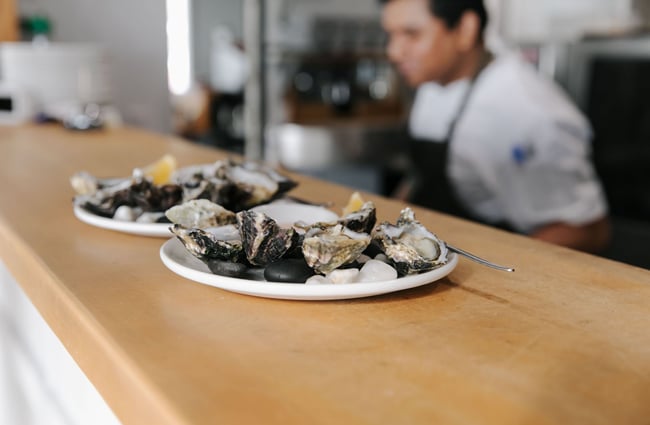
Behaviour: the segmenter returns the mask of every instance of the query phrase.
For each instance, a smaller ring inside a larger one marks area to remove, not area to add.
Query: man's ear
[[[474,11],[465,11],[462,16],[456,28],[458,36],[458,46],[461,51],[468,51],[475,48],[481,38],[481,24],[479,16]]]

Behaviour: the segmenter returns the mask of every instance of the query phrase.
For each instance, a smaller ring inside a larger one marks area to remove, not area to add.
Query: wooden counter
[[[74,218],[68,177],[82,169],[100,176],[123,176],[169,152],[183,165],[211,162],[224,154],[172,138],[132,130],[74,133],[55,127],[0,128],[0,257],[56,334],[124,424],[500,424],[649,424],[650,412],[650,272],[416,208],[417,217],[447,241],[500,263],[515,265],[517,272],[509,274],[488,269],[462,259],[454,272],[437,284],[366,299],[319,302],[272,300],[236,294],[185,280],[166,269],[158,257],[162,239],[133,236],[88,226]],[[294,195],[315,201],[334,201],[337,213],[352,193],[349,189],[302,177]],[[393,201],[365,195],[377,203],[379,218],[394,221],[403,205]]]
[[[0,0],[0,42],[13,42],[18,40],[19,36],[19,26],[17,10],[16,0]]]

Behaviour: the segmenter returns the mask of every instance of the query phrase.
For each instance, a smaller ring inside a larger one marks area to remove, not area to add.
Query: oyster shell
[[[405,208],[401,213],[395,225],[385,222],[377,226],[373,232],[373,240],[379,243],[387,257],[397,270],[400,276],[419,273],[431,270],[448,263],[448,250],[446,244],[435,235],[429,231],[416,219],[413,211],[409,208]]]
[[[278,173],[270,167],[263,164],[251,161],[240,162],[231,159],[215,161],[215,163],[205,166],[194,167],[177,172],[173,177],[174,181],[183,187],[185,200],[196,199],[208,199],[232,211],[239,212],[270,201],[292,189],[296,186],[296,182]]]
[[[349,213],[337,221],[340,222],[339,223],[356,232],[371,233],[376,223],[376,207],[372,201],[366,201],[359,210]]]
[[[336,225],[327,227],[314,227],[305,234],[302,243],[302,252],[307,264],[317,272],[322,274],[326,274],[341,266],[352,262],[356,260],[371,242],[371,238],[369,234],[356,232],[340,224]]]
[[[364,204],[360,210],[348,214],[335,221],[327,222],[318,222],[310,224],[300,221],[292,224],[295,231],[294,244],[294,250],[300,250],[307,235],[312,236],[320,233],[324,234],[328,232],[333,233],[339,232],[339,230],[333,230],[334,227],[341,226],[352,231],[352,232],[370,234],[376,222],[376,209],[374,203],[370,201]]]
[[[183,203],[183,204],[172,207],[165,212],[166,217],[173,223],[178,224],[186,228],[200,228],[213,227],[236,223],[236,214],[226,209],[220,205],[205,199],[195,199]]]
[[[130,177],[126,178],[98,178],[85,171],[81,171],[74,174],[70,179],[70,183],[77,195],[91,195],[95,193],[99,190],[104,190],[107,194],[118,190],[128,188],[131,184],[132,179]]]
[[[356,232],[365,233],[371,233],[376,223],[376,207],[372,201],[368,201],[358,210],[330,222],[323,222],[307,223],[303,221],[299,221],[292,224],[295,230],[304,233],[316,228],[323,230],[338,225],[342,225],[347,228]]]
[[[228,261],[238,263],[245,263],[245,256],[242,241],[240,237],[239,232],[234,225],[224,226],[218,228],[205,230],[196,228],[188,229],[176,224],[169,228],[173,234],[182,242],[185,247],[191,254],[207,263],[208,261],[213,260]]]
[[[94,176],[84,171],[75,173],[70,179],[70,182],[72,187],[78,195],[92,195],[99,190],[99,180]]]
[[[206,199],[220,205],[225,205],[228,201],[228,195],[232,190],[233,185],[227,181],[213,177],[205,179],[197,177],[191,177],[191,179],[180,184],[182,185],[183,191],[183,200],[186,201],[197,199]]]
[[[291,248],[294,242],[295,231],[291,228],[281,228],[274,220],[263,213],[250,210],[237,212],[237,220],[245,254],[247,259],[251,264],[259,266],[265,266],[282,258]]]
[[[224,167],[223,171],[226,179],[234,184],[237,190],[232,193],[230,201],[234,204],[237,210],[247,209],[260,204],[268,202],[296,187],[298,183],[283,176],[264,164],[249,161],[242,163],[231,163],[228,167]]]
[[[122,180],[115,184],[106,187],[98,186],[95,191],[87,195],[79,195],[75,197],[74,203],[95,214],[105,217],[112,218],[119,207],[123,206],[136,207],[145,212],[161,212],[180,202],[182,198],[182,187],[172,184],[157,186],[142,175],[134,174],[134,178]],[[90,186],[83,190],[92,190]]]

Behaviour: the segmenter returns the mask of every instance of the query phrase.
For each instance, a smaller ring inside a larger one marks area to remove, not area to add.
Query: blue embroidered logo
[[[530,160],[534,156],[535,152],[533,147],[529,145],[517,145],[512,148],[511,155],[514,162],[519,166],[523,165]]]

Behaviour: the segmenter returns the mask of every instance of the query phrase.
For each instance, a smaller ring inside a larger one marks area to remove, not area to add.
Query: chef
[[[413,178],[400,188],[404,199],[430,208],[530,235],[543,240],[581,250],[597,252],[607,244],[609,236],[606,199],[589,158],[592,132],[588,121],[552,82],[543,78],[519,57],[513,54],[493,56],[484,44],[484,32],[488,18],[483,0],[383,0],[382,24],[388,35],[387,54],[410,86],[418,87],[409,121],[410,144]]]

